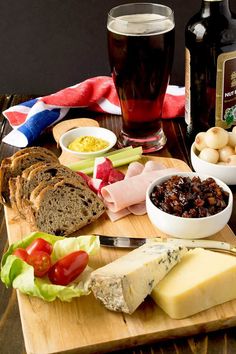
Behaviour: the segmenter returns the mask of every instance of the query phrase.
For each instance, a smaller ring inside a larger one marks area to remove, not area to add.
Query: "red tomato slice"
[[[67,285],[80,275],[86,267],[88,263],[88,258],[89,260],[88,254],[84,251],[79,250],[81,251],[76,251],[69,254],[65,256],[56,262],[51,268],[48,273],[48,276],[50,280],[53,284],[60,285]]]
[[[27,263],[34,267],[34,275],[38,277],[42,277],[47,274],[51,266],[51,262],[50,255],[47,253],[43,251],[35,251],[28,255]]]
[[[14,250],[13,255],[14,255],[19,258],[26,262],[27,262],[28,254],[26,250],[22,248],[18,248]]]
[[[53,248],[52,244],[42,238],[38,238],[34,240],[33,240],[31,244],[26,248],[26,250],[29,255],[36,251],[42,251],[48,253],[50,255],[52,252]]]

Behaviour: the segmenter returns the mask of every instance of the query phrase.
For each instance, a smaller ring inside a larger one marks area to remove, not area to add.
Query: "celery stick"
[[[90,167],[94,165],[94,161],[96,157],[92,157],[87,159],[81,160],[75,163],[69,164],[66,166],[75,171],[83,169]],[[112,151],[107,153],[101,156],[106,157],[108,157],[115,154],[133,150],[132,146],[131,146],[117,150]]]
[[[107,156],[112,162],[114,162],[118,160],[122,160],[135,155],[141,155],[142,153],[142,147],[137,147],[127,151],[123,151],[119,153],[117,153],[113,155]]]
[[[142,155],[138,154],[139,155],[135,155],[127,157],[122,159],[118,159],[113,162],[113,167],[119,167],[130,163],[138,160],[141,159]],[[87,174],[92,174],[94,166],[89,167],[84,169],[81,169],[80,171]]]
[[[114,168],[115,166],[115,161],[119,160],[120,161],[124,160],[130,157],[140,155],[142,154],[142,147],[137,147],[135,148],[127,149],[127,148],[119,150],[118,149],[116,153],[113,153],[115,152],[108,154],[102,156],[109,158],[113,163]],[[87,160],[83,160],[66,166],[68,167],[74,171],[83,171],[88,169],[90,171],[91,167],[93,169],[95,159],[91,159]]]
[[[129,146],[124,148],[111,151],[110,151],[107,153],[101,156],[105,157],[109,157],[108,156],[123,152],[134,149],[132,146]]]
[[[119,167],[130,163],[134,161],[136,161],[140,159],[141,159],[142,155],[141,154],[137,154],[139,155],[129,156],[129,157],[118,160],[115,160],[113,164],[113,167]]]

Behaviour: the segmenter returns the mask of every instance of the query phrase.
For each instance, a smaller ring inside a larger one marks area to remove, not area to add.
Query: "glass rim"
[[[160,22],[165,21],[165,20],[174,16],[174,12],[173,9],[166,5],[146,2],[134,3],[129,3],[118,5],[110,9],[109,13],[108,11],[108,16],[110,19],[126,23],[129,22],[128,20],[117,17],[111,14],[113,13],[115,9],[129,7],[135,5],[135,6],[146,5],[151,5],[152,7],[156,7],[164,9],[164,8],[169,10],[170,13],[165,15],[162,15],[162,18],[158,19],[150,19],[146,20],[134,21],[137,23],[141,23]],[[139,13],[138,14],[142,14],[143,13]],[[153,13],[155,14],[156,13],[152,12]],[[137,14],[137,13],[135,13],[133,14]]]

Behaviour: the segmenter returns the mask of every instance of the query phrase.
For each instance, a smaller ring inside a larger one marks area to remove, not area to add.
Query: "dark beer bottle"
[[[209,127],[216,126],[220,126],[226,129],[236,124],[236,16],[231,13],[228,0],[202,0],[201,10],[188,21],[185,31],[185,45],[186,49],[185,64],[185,79],[186,95],[185,118],[187,125],[187,136],[191,142],[199,131],[206,131]]]

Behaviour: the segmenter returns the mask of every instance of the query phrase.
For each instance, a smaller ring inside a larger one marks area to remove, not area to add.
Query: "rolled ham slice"
[[[141,203],[123,209],[118,212],[113,212],[109,209],[107,209],[107,214],[111,221],[114,222],[132,213],[132,214],[137,215],[144,215],[146,212],[146,207],[145,202],[141,202]],[[127,171],[125,175],[125,178],[129,178],[140,174],[144,171],[146,170],[146,166],[147,165],[144,165],[139,162],[133,162],[129,164]],[[149,166],[147,169],[149,170],[150,168]]]
[[[139,170],[141,174],[152,171],[156,171],[167,168],[164,165],[158,162],[152,161],[147,161],[145,165],[143,165],[139,163],[142,167],[142,170],[140,166],[139,169]],[[146,212],[146,204],[145,200],[137,204],[132,205],[127,208],[130,212],[131,213],[135,215],[144,215]],[[138,170],[137,165],[136,167],[136,173]],[[132,176],[131,175],[131,173],[130,173],[128,177]]]
[[[115,212],[115,213],[108,209],[107,208],[106,212],[109,218],[112,222],[114,222],[132,213],[127,209],[129,208],[125,208],[119,211],[120,212]]]
[[[113,212],[117,212],[132,205],[134,205],[145,201],[146,191],[148,186],[156,179],[167,174],[172,173],[176,173],[178,169],[170,168],[159,170],[153,170],[146,172],[130,177],[118,182],[106,186],[101,189],[101,194],[103,198],[105,204],[109,210]]]
[[[142,173],[145,167],[144,165],[139,162],[133,162],[129,164],[127,171],[125,175],[125,178],[134,177],[132,176],[138,175]]]
[[[144,201],[137,204],[133,205],[132,205],[127,208],[130,212],[131,213],[135,215],[142,215],[146,214],[146,201]]]
[[[147,161],[142,172],[142,173],[146,173],[147,172],[161,170],[166,169],[166,166],[161,163],[154,161]]]

